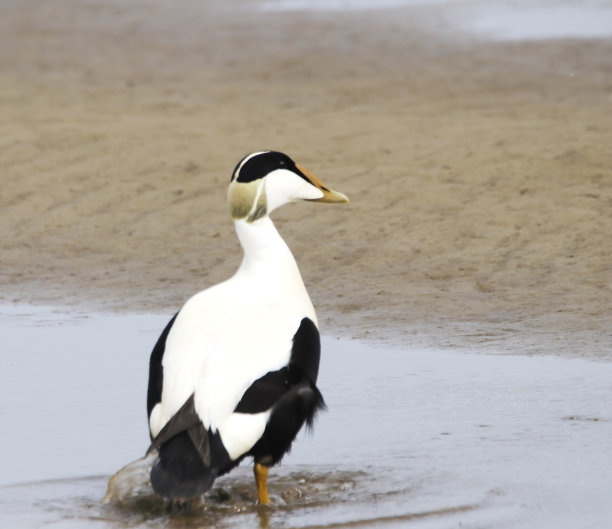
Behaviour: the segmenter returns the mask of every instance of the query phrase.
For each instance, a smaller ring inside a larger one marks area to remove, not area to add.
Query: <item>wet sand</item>
[[[425,6],[362,12],[277,12],[256,10],[254,2],[167,2],[104,0],[39,2],[32,0],[7,0],[0,5],[0,219],[2,225],[0,290],[4,302],[79,305],[114,311],[174,311],[189,295],[234,273],[241,255],[226,208],[225,190],[233,166],[244,153],[263,148],[281,149],[353,200],[349,207],[302,204],[276,212],[275,221],[297,258],[325,334],[419,345],[486,347],[490,350],[608,357],[612,349],[610,239],[612,232],[612,39],[580,39],[526,42],[488,42],[455,30],[446,8]]]

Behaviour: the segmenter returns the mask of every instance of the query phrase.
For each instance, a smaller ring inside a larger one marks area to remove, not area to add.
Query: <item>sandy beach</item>
[[[404,528],[476,527],[541,529],[605,527],[610,519],[612,362],[612,60],[612,7],[596,1],[381,0],[373,10],[359,0],[53,0],[4,0],[0,5],[0,326],[5,352],[0,355],[0,413],[6,426],[0,451],[0,526],[24,528],[215,527]],[[304,203],[280,209],[272,216],[295,255],[320,319],[323,349],[319,386],[329,407],[270,476],[273,508],[257,506],[250,464],[224,476],[190,513],[170,511],[151,491],[144,454],[149,443],[145,404],[150,349],[169,317],[192,294],[232,275],[242,258],[224,197],[232,169],[244,154],[267,147],[284,151],[330,186],[350,196],[351,206]]]
[[[609,358],[612,353],[612,266],[612,39],[578,39],[496,42],[460,32],[450,24],[452,10],[429,6],[349,12],[263,10],[254,2],[165,2],[104,0],[39,2],[32,0],[6,0],[0,6],[0,222],[2,226],[0,288],[2,303],[88,306],[95,310],[172,313],[192,294],[233,274],[242,256],[226,206],[225,192],[233,166],[246,153],[264,148],[281,149],[352,200],[350,207],[302,204],[276,212],[275,222],[296,256],[325,334],[419,345],[487,347],[493,350]]]

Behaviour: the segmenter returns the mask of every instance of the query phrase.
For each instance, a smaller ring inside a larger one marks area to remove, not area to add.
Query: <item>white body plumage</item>
[[[220,431],[224,445],[233,459],[248,451],[261,435],[267,419],[264,413],[256,417],[233,412],[245,391],[253,382],[268,372],[285,367],[290,357],[293,337],[304,316],[317,323],[315,312],[292,254],[268,216],[251,223],[242,220],[236,221],[236,231],[246,252],[241,266],[233,277],[195,295],[183,306],[168,336],[163,362],[164,382],[161,401],[152,411],[150,421],[151,434],[154,438],[189,397],[195,393],[195,408],[205,427]]]

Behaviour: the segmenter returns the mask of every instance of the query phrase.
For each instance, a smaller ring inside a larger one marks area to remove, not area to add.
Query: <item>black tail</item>
[[[212,486],[217,474],[214,469],[209,466],[205,465],[190,437],[188,432],[184,431],[162,444],[159,450],[159,456],[152,468],[150,476],[153,489],[159,494],[171,499],[187,500],[201,495],[208,491]]]
[[[218,432],[213,433],[204,427],[196,413],[192,396],[164,427],[153,441],[149,451],[157,449],[159,456],[152,468],[150,476],[153,489],[158,493],[170,499],[187,500],[201,495],[210,490],[217,476],[228,471],[239,462],[233,462],[224,447]]]

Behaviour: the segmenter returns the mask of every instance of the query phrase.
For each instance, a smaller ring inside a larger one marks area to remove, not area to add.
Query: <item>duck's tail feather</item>
[[[171,499],[187,500],[202,495],[211,488],[217,475],[215,468],[205,464],[188,431],[183,431],[162,444],[159,449],[159,456],[153,466],[150,475],[152,487],[159,494]]]
[[[159,433],[152,443],[148,451],[158,450],[158,457],[151,470],[151,484],[155,492],[171,499],[188,500],[201,495],[210,490],[217,476],[225,472],[235,464],[223,446],[219,433],[204,427],[196,413],[192,395]]]

